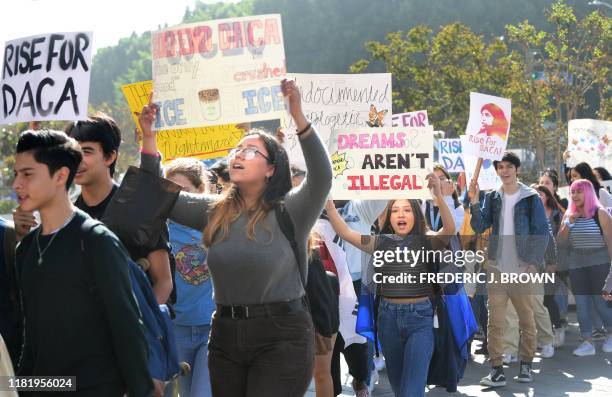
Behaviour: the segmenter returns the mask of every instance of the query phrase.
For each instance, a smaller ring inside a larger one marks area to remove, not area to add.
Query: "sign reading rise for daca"
[[[341,200],[362,199],[396,199],[400,198],[419,199],[431,198],[425,178],[432,166],[433,150],[433,127],[396,127],[368,128],[351,131],[334,132],[330,141],[330,150],[334,176],[331,193],[332,198]]]
[[[279,82],[286,76],[284,45],[280,15],[263,15],[208,21],[176,26],[156,32],[152,35],[152,45],[154,100],[160,107],[159,115],[154,126],[156,130],[180,129],[234,123],[242,123],[280,118],[286,108]]]
[[[5,45],[0,102],[0,124],[31,121],[60,120],[82,120],[87,118],[90,75],[92,40],[92,32],[75,32],[38,35],[9,41]]]
[[[494,160],[501,160],[508,141],[511,119],[511,102],[509,99],[472,92],[470,95],[470,114],[468,124],[466,130],[466,140],[463,145],[462,149],[464,153],[480,158]]]

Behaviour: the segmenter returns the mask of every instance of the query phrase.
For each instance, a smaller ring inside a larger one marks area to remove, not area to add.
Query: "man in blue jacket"
[[[532,283],[504,282],[501,276],[524,276],[525,273],[534,274],[542,270],[544,262],[544,255],[550,234],[546,213],[537,192],[519,182],[517,178],[521,160],[512,152],[505,152],[501,161],[495,161],[494,165],[503,185],[500,188],[485,195],[482,203],[479,202],[479,188],[476,180],[471,182],[468,193],[471,204],[471,225],[476,233],[481,233],[492,226],[492,232],[489,238],[488,261],[489,270],[488,301],[489,320],[487,339],[492,371],[480,383],[486,386],[493,387],[506,386],[506,381],[502,366],[503,338],[507,300],[511,301],[518,315],[521,334],[519,382],[532,382],[532,362],[537,345],[536,328],[533,311],[533,287]]]

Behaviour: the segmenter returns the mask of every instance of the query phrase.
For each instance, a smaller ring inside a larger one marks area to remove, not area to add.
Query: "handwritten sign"
[[[451,173],[457,173],[464,172],[465,170],[462,157],[462,148],[460,139],[439,139],[437,143],[438,148],[439,162]]]
[[[431,198],[425,178],[432,166],[433,152],[433,127],[398,127],[364,128],[356,130],[340,130],[333,132],[330,141],[330,150],[334,177],[331,192],[332,198],[341,200],[364,199],[386,199],[409,198],[422,199]]]
[[[333,130],[357,130],[361,128],[376,127],[389,127],[391,123],[390,119],[392,95],[391,80],[391,74],[290,74],[288,78],[294,79],[301,93],[304,112],[307,118],[311,121],[327,147]],[[280,124],[285,128],[286,139],[285,144],[291,163],[303,168],[305,164],[298,139],[295,133],[295,126],[290,116],[285,112]]]
[[[427,110],[419,110],[421,111],[407,112],[408,113],[395,114],[392,116],[391,121],[393,127],[423,127],[429,125],[428,118]]]
[[[609,170],[612,170],[612,121],[595,120],[587,119],[578,119],[569,121],[568,126],[568,149],[570,152],[570,156],[567,161],[568,166],[573,167],[581,162],[587,162],[592,167],[604,167]]]
[[[0,114],[0,124],[31,121],[58,120],[82,120],[87,118],[91,59],[92,32],[74,32],[72,33],[59,33],[39,35],[8,41],[5,45],[2,79]]]
[[[164,162],[170,161],[176,158],[187,157],[206,159],[222,157],[226,156],[229,150],[235,147],[244,135],[244,131],[233,124],[208,127],[158,131],[157,136],[157,144],[162,154]],[[121,86],[123,93],[127,101],[135,124],[139,129],[138,117],[139,113],[147,102],[154,83],[150,80]]]
[[[480,171],[478,181],[479,186],[482,191],[487,190],[495,189],[501,186],[501,180],[498,175],[493,164],[493,160],[488,159],[484,159]],[[466,175],[466,179],[469,183],[473,178],[478,159],[477,157],[462,152],[462,159],[464,166]],[[462,149],[466,144],[467,138],[465,135],[460,137],[462,145]]]
[[[507,145],[509,133],[511,117],[511,101],[508,99],[472,92],[470,95],[470,114],[468,124],[466,130],[466,135],[468,139],[463,146],[463,151],[468,154],[485,159],[500,160]]]
[[[154,129],[163,130],[278,119],[285,110],[285,104],[279,83],[286,74],[284,46],[280,15],[262,15],[248,17],[217,20],[181,25],[156,32],[152,35],[153,74],[155,101],[161,108]]]

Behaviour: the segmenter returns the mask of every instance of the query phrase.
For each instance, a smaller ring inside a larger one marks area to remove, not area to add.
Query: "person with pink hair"
[[[571,185],[569,207],[562,222],[558,237],[559,244],[568,243],[569,250],[568,259],[572,292],[575,297],[580,333],[583,341],[573,353],[577,356],[590,356],[596,353],[592,338],[591,303],[594,306],[607,329],[608,335],[603,345],[603,351],[608,353],[612,352],[612,309],[608,306],[601,295],[606,277],[610,271],[610,259],[612,255],[612,219],[606,210],[601,206],[592,183],[585,179],[577,179]]]
[[[478,135],[483,133],[489,136],[497,136],[503,140],[507,139],[509,123],[502,109],[494,103],[487,103],[481,109],[481,127]]]

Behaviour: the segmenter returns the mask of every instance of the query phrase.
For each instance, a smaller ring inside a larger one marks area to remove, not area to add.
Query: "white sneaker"
[[[587,341],[584,341],[581,345],[572,352],[576,356],[581,356],[579,357],[587,356],[591,356],[596,354],[596,352],[595,348],[593,344]]]
[[[540,353],[540,357],[545,358],[551,358],[554,356],[555,350],[555,349],[552,343],[542,346],[542,348]]]
[[[375,386],[379,381],[379,376],[378,371],[375,367],[372,372],[371,375],[369,387],[368,387],[370,395],[371,395],[373,391]]]
[[[607,353],[608,353],[612,352],[612,335],[608,335],[608,336],[605,342],[604,342],[602,350]]]
[[[502,355],[502,362],[507,365],[511,364],[511,363],[519,361],[517,356],[510,353],[509,353]]]
[[[380,357],[374,357],[374,364],[377,371],[382,371],[386,366],[385,360],[383,355],[378,356]]]
[[[554,347],[560,347],[564,345],[565,339],[565,327],[563,327],[554,330],[554,344],[553,342]]]

